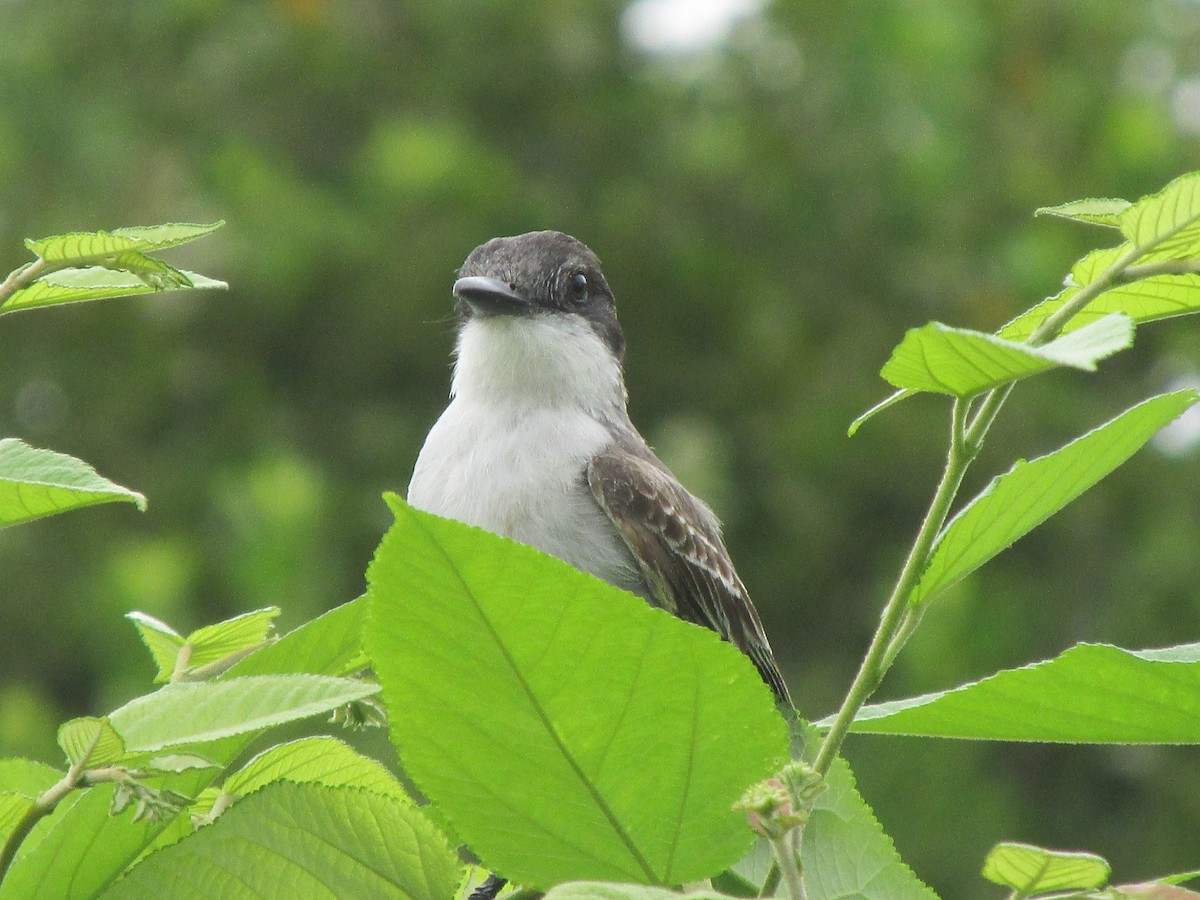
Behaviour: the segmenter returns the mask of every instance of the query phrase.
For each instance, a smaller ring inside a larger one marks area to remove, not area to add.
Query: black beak
[[[499,315],[517,315],[528,313],[531,308],[530,301],[507,283],[494,278],[482,276],[461,277],[454,283],[453,290],[454,296],[466,302],[474,313],[484,316]]]

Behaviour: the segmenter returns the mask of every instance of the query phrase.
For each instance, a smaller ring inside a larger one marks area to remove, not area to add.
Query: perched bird
[[[780,702],[790,705],[789,695],[758,616],[722,542],[719,523],[709,508],[685,489],[649,447],[630,421],[622,367],[625,344],[611,291],[595,254],[580,241],[560,232],[544,231],[490,240],[469,254],[452,289],[460,316],[450,403],[429,433],[416,463],[407,499],[416,508],[471,524],[535,547],[609,583],[632,592],[680,618],[710,628],[750,657]]]

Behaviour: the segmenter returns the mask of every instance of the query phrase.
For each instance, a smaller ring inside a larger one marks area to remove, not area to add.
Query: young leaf
[[[852,421],[847,431],[847,437],[853,437],[865,422],[879,413],[917,392],[910,390],[898,390],[857,417]]]
[[[308,784],[277,783],[238,801],[215,823],[146,858],[105,894],[106,900],[155,900],[166,897],[178,900],[240,900],[245,897],[293,897],[396,898],[400,900],[445,900],[452,897],[460,877],[460,864],[445,839],[412,804],[368,791]]]
[[[89,768],[97,768],[117,763],[125,757],[125,747],[120,737],[106,718],[84,717],[67,721],[58,730],[58,743],[72,765],[82,764]]]
[[[158,670],[154,683],[168,683],[175,669],[179,652],[185,642],[184,638],[170,626],[158,619],[140,611],[134,611],[126,614],[126,618],[132,621],[143,642],[150,652]]]
[[[134,700],[112,713],[109,718],[129,751],[148,751],[203,742],[253,731],[331,711],[342,705],[377,693],[378,686],[355,680],[313,675],[287,675],[283,676],[250,676],[219,681],[170,684],[149,695]]]
[[[859,898],[863,900],[937,900],[936,894],[919,880],[909,867],[899,857],[892,842],[857,789],[854,776],[846,762],[838,757],[826,777],[828,789],[818,797],[809,822],[805,828],[801,850],[802,869],[810,898]],[[819,738],[813,726],[807,726],[804,733],[807,746],[815,749],[819,744]]]
[[[313,736],[274,746],[255,756],[240,770],[226,778],[222,791],[240,796],[253,792],[270,783],[283,780],[337,786],[357,787],[404,801],[412,802],[400,783],[381,763],[362,755],[340,740],[326,736]]]
[[[191,647],[189,668],[193,669],[228,658],[234,654],[243,652],[262,643],[267,639],[272,627],[272,620],[280,614],[279,607],[269,607],[239,615],[219,623],[199,628],[188,635],[185,643]]]
[[[1125,315],[1113,314],[1040,347],[1014,343],[986,333],[953,328],[934,322],[908,332],[881,372],[881,376],[895,386],[904,389],[944,393],[959,397],[968,397],[1012,381],[1062,366],[1094,371],[1098,361],[1129,346],[1132,342],[1133,324]]]
[[[343,604],[300,626],[278,640],[263,647],[235,664],[222,678],[256,675],[303,673],[344,676],[363,668],[367,663],[362,648],[361,636],[366,607],[364,597]]]
[[[999,673],[951,690],[863,707],[853,727],[854,732],[991,740],[1082,743],[1200,744],[1200,643],[1157,650],[1131,651],[1107,645],[1078,644],[1054,659]],[[816,724],[828,727],[828,720]]]
[[[1024,896],[1051,891],[1086,890],[1098,888],[1107,883],[1111,870],[1106,860],[1092,853],[1048,850],[1027,844],[1005,842],[995,845],[987,855],[982,871],[983,877],[994,883],[1010,888]]]
[[[1131,205],[1127,200],[1111,198],[1107,199],[1094,198],[1074,201],[1056,206],[1039,208],[1035,212],[1035,216],[1053,216],[1086,223],[1116,228],[1120,227],[1119,216]]]
[[[92,467],[78,459],[52,451],[33,448],[18,439],[0,439],[0,528],[81,507],[117,501],[132,502],[142,511],[146,508],[145,496],[120,486],[98,475]]]
[[[1181,258],[1195,256],[1200,249],[1200,172],[1192,172],[1175,179],[1159,192],[1141,199],[1119,214],[1119,224],[1122,232],[1134,245],[1153,249],[1143,259]]]
[[[1200,399],[1198,392],[1188,389],[1157,396],[1145,401],[1054,452],[1028,462],[1018,461],[1008,472],[993,479],[986,488],[949,522],[938,538],[921,579],[909,602],[917,604],[948,588],[1015,542],[1127,460],[1162,427]]]
[[[534,549],[465,525],[413,510],[397,497],[388,497],[396,518],[368,571],[370,611],[364,637],[390,713],[391,730],[406,770],[487,865],[532,888],[586,878],[672,885],[708,876],[730,865],[747,850],[754,836],[731,807],[747,785],[768,776],[786,752],[785,721],[775,712],[770,693],[747,658],[712,632],[681,621]]]
[[[185,243],[212,233],[224,224],[223,220],[210,224],[202,225],[181,223],[144,227],[128,227],[105,231],[63,234],[35,240],[27,239],[24,244],[37,255],[48,261],[68,261],[110,256],[122,251],[153,251]]]
[[[179,289],[183,284],[160,287],[133,273],[99,266],[82,268],[65,268],[45,275],[26,287],[16,291],[0,306],[0,313],[53,305]],[[186,287],[198,289],[227,289],[227,283],[183,270],[175,270],[188,283]]]

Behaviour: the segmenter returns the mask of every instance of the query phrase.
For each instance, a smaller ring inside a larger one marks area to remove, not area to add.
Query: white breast
[[[624,393],[618,364],[585,324],[554,315],[544,322],[502,317],[468,322],[460,334],[452,401],[431,430],[417,460],[407,499],[414,507],[471,524],[533,546],[620,587],[645,594],[637,564],[611,522],[595,501],[586,482],[586,463],[612,440],[604,419],[616,402],[623,411]]]

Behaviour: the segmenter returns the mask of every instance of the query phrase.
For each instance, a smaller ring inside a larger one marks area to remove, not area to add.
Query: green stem
[[[806,893],[801,874],[798,856],[800,828],[794,828],[777,838],[772,838],[771,842],[784,882],[787,886],[789,900],[806,900]]]
[[[963,434],[967,404],[966,400],[954,400],[950,450],[942,476],[919,530],[883,611],[872,641],[839,711],[819,750],[814,766],[819,774],[827,774],[858,711],[880,684],[889,664],[888,651],[903,622],[908,606],[908,598],[916,586],[936,537],[948,515],[955,496],[971,459],[959,436]]]

